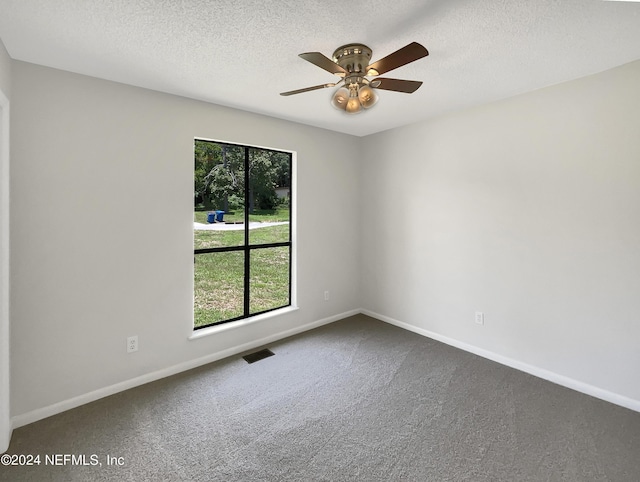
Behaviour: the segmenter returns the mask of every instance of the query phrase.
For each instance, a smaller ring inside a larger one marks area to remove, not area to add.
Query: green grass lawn
[[[241,316],[244,310],[244,252],[233,252],[211,253],[195,255],[194,279],[194,326],[199,327]],[[250,251],[250,314],[289,305],[289,247],[254,249]],[[244,244],[244,231],[206,231],[194,230],[194,249],[227,246],[240,246]],[[289,241],[290,224],[250,229],[250,245]],[[270,211],[256,212],[249,217],[252,222],[270,222],[289,221],[289,208]],[[206,223],[207,211],[195,211],[193,221]],[[224,221],[243,220],[243,215],[225,214]]]

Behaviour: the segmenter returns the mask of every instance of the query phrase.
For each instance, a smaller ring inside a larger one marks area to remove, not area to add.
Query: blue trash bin
[[[215,218],[217,222],[223,222],[223,215],[226,213],[223,211],[218,210],[216,211],[215,212],[216,216]]]
[[[216,214],[215,212],[208,212],[207,217],[207,222],[209,223],[213,223],[215,222],[215,218]]]

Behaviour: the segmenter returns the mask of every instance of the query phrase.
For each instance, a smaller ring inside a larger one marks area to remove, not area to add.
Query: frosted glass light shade
[[[376,104],[378,100],[378,96],[370,86],[364,85],[359,89],[358,96],[360,102],[362,106],[366,109],[370,108]]]
[[[345,110],[347,106],[348,102],[350,98],[350,94],[349,90],[345,87],[340,87],[334,94],[331,101],[332,105],[338,109]]]
[[[352,96],[354,97],[350,97],[347,103],[345,111],[350,114],[354,114],[359,113],[362,109],[362,107],[358,97],[356,96]]]

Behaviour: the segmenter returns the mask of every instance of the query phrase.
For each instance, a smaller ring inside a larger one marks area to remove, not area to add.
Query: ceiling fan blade
[[[428,55],[427,49],[420,44],[415,42],[412,42],[406,46],[371,64],[366,69],[369,75],[379,75],[390,71],[419,59]]]
[[[383,78],[375,78],[371,83],[374,88],[393,91],[405,93],[413,93],[422,85],[422,81],[403,80],[399,79]]]
[[[309,52],[300,54],[298,56],[317,66],[331,73],[342,77],[346,76],[348,72],[336,63],[319,52]]]
[[[285,92],[279,94],[282,96],[288,96],[292,95],[320,89],[325,88],[327,88],[336,86],[336,84],[334,83],[328,83],[326,84],[318,85],[301,89]]]

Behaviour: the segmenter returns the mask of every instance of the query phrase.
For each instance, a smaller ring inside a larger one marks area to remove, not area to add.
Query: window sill
[[[290,313],[298,310],[298,306],[290,306],[248,318],[231,322],[216,326],[213,326],[196,330],[188,337],[189,340],[193,340],[235,329],[240,328],[274,318],[284,314]]]

